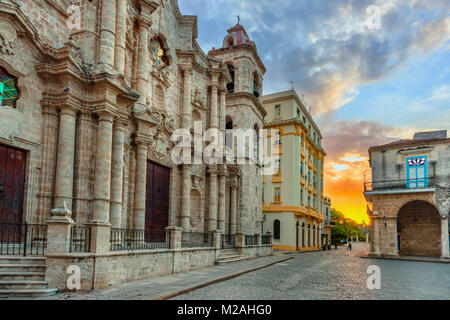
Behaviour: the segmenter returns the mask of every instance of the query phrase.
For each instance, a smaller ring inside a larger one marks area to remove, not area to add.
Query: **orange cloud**
[[[392,136],[408,137],[410,132],[388,126],[385,126],[377,122],[363,121],[335,121],[332,125],[320,126],[323,128],[330,128],[323,132],[323,145],[328,154],[325,159],[324,169],[325,173],[324,182],[324,191],[327,196],[331,198],[332,206],[348,217],[356,221],[360,222],[364,221],[368,224],[368,217],[366,211],[366,202],[363,193],[364,185],[364,178],[370,179],[370,170],[368,152],[370,146],[382,144],[398,139]]]

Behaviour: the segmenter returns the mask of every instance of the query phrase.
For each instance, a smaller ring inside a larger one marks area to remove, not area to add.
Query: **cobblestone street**
[[[427,299],[448,299],[450,295],[450,265],[442,263],[418,262],[359,258],[366,251],[366,244],[356,244],[353,251],[347,251],[345,247],[330,251],[295,254],[293,259],[223,282],[206,287],[175,298],[187,300],[196,299],[213,299],[238,300],[255,299],[259,300],[286,299]],[[368,290],[366,282],[368,278],[367,269],[371,265],[378,265],[381,270],[381,290]]]

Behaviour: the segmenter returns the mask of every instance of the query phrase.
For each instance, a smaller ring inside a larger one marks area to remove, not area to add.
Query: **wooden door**
[[[169,209],[170,169],[152,162],[148,160],[147,165],[146,203],[145,230],[148,231],[156,231],[152,233],[146,231],[146,241],[165,241],[165,233],[163,232],[168,225]]]
[[[26,153],[23,151],[1,145],[0,146],[0,233],[1,241],[11,240],[11,233],[14,230],[21,230],[16,226],[10,226],[10,224],[18,224],[22,223],[23,203],[24,194],[25,174]]]

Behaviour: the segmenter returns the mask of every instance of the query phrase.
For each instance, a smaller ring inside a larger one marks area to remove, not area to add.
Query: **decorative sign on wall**
[[[152,56],[157,65],[161,68],[162,68],[166,65],[164,61],[164,51],[161,46],[160,42],[156,40],[152,40],[151,42]]]
[[[425,158],[415,158],[413,159],[408,159],[408,165],[411,166],[421,166],[425,164]]]

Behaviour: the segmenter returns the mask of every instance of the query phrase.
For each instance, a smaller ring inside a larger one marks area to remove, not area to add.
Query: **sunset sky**
[[[264,94],[288,90],[292,80],[298,94],[303,95],[312,108],[312,113],[324,136],[323,145],[328,154],[325,163],[325,193],[332,199],[332,206],[356,221],[368,220],[365,201],[362,194],[364,173],[369,169],[367,147],[388,142],[401,138],[411,138],[414,132],[438,129],[450,129],[450,0],[424,0],[332,0],[328,1],[290,0],[179,0],[181,12],[198,16],[199,35],[198,42],[205,52],[220,46],[228,28],[236,24],[238,14],[252,41],[256,42],[259,54],[267,68],[264,80]],[[366,24],[369,14],[366,10],[371,5],[377,5],[381,13],[380,28],[370,30]]]

